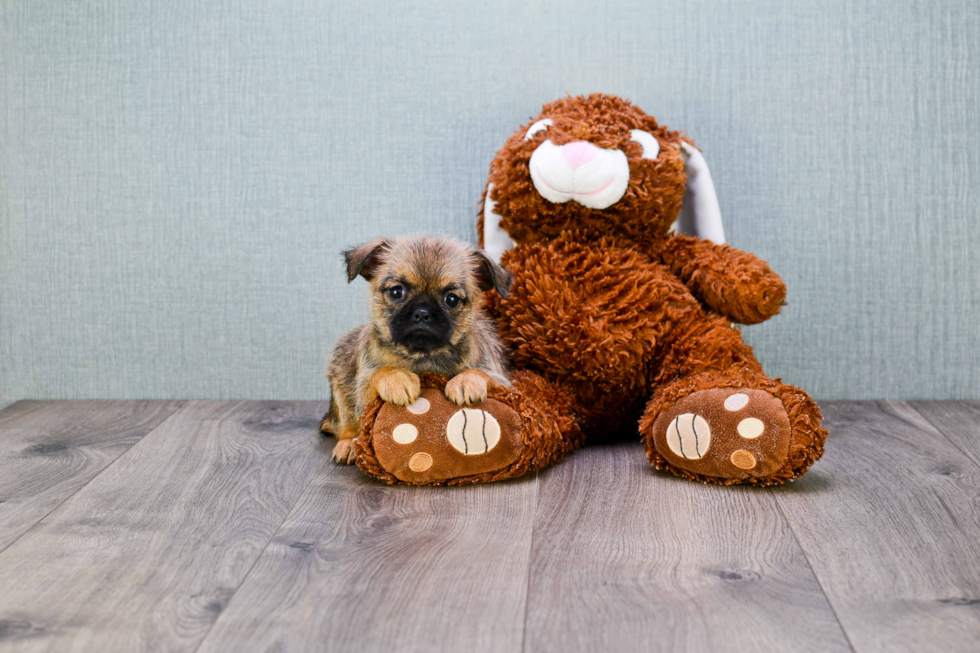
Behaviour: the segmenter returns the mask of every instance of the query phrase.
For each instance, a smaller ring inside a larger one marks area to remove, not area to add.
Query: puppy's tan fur
[[[345,253],[349,282],[360,275],[371,283],[370,322],[347,333],[338,342],[327,369],[331,387],[331,407],[321,423],[321,431],[338,437],[333,453],[335,462],[346,465],[354,461],[355,453],[352,442],[358,431],[358,423],[367,405],[377,396],[392,404],[406,406],[414,402],[420,394],[419,374],[432,371],[451,378],[445,389],[446,398],[458,405],[478,403],[485,400],[489,383],[509,384],[505,357],[493,324],[482,309],[482,294],[492,287],[505,296],[510,282],[510,274],[478,250],[448,238],[419,237],[397,241],[379,239]],[[441,304],[451,326],[451,332],[445,344],[429,351],[416,351],[395,339],[391,321],[406,303],[426,297],[443,303],[449,291],[463,300],[454,308]],[[396,301],[388,294],[393,285],[402,286],[406,291],[404,299]]]

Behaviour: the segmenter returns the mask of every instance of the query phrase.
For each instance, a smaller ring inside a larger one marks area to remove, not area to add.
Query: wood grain
[[[927,419],[938,430],[976,464],[980,465],[980,402],[954,401],[932,402],[921,402],[915,401],[908,404]]]
[[[0,413],[0,487],[19,504],[0,503],[4,534],[22,532],[0,555],[0,651],[446,650],[503,651],[643,650],[950,651],[975,650],[980,637],[980,475],[974,434],[980,431],[977,404],[838,403],[824,406],[831,435],[824,459],[797,483],[766,490],[703,486],[651,471],[637,443],[588,447],[534,478],[467,488],[386,487],[328,460],[331,441],[315,434],[323,403],[192,402],[181,407],[163,402],[21,402]]]
[[[139,651],[143,650],[194,651],[328,454],[316,433],[318,421],[326,406],[321,403],[233,403],[189,402],[0,555],[0,643],[5,651]]]
[[[767,490],[704,486],[652,471],[639,443],[592,447],[576,453],[563,464],[541,473],[530,577],[525,650],[532,651],[777,651],[850,651],[848,644],[793,535]]]
[[[388,487],[368,479],[355,468],[330,465],[322,469],[203,643],[200,652],[239,650],[314,651],[519,651],[523,632],[528,561],[537,482],[533,476],[523,480],[460,488]]]
[[[856,651],[976,651],[980,637],[980,469],[909,405],[901,403],[832,403],[823,407],[830,434],[824,459],[799,482],[773,491]]]
[[[114,402],[106,401],[36,402],[21,401],[0,412],[0,547],[2,551],[47,514],[103,470],[176,410],[183,402],[147,401]]]

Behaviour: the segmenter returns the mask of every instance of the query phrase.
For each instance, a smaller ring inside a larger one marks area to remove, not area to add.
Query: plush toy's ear
[[[502,253],[516,244],[500,226],[500,216],[495,213],[495,203],[491,197],[491,192],[494,184],[490,183],[487,187],[484,202],[483,227],[483,248],[495,264],[499,264]]]
[[[378,238],[363,245],[343,253],[347,269],[348,282],[352,281],[359,275],[370,281],[381,261],[381,255],[390,248],[393,242],[385,238]]]
[[[504,297],[508,297],[510,284],[512,279],[512,275],[491,258],[488,253],[482,250],[474,250],[472,255],[477,266],[477,275],[479,288],[484,291],[494,288],[498,294]]]
[[[691,235],[720,244],[725,243],[725,235],[715,188],[707,165],[701,153],[689,143],[682,141],[680,147],[681,154],[684,159],[687,179],[685,195],[679,216],[672,228],[674,233]]]

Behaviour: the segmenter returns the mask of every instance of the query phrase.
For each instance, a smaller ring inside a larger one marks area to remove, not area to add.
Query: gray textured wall
[[[345,285],[337,251],[382,233],[441,232],[469,238],[488,163],[505,138],[545,102],[567,93],[605,91],[629,97],[672,127],[686,129],[704,150],[716,180],[730,241],[769,260],[788,283],[790,304],[778,318],[746,332],[770,372],[807,387],[818,398],[980,398],[980,37],[980,9],[974,0],[940,3],[910,2],[794,3],[747,0],[696,2],[329,2],[322,0],[1,1],[0,6],[0,403],[19,398],[136,397],[324,398],[328,390],[321,369],[333,339],[362,319],[365,288]]]

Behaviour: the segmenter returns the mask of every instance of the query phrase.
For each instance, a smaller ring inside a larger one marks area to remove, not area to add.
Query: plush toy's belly
[[[612,431],[634,421],[649,395],[649,382],[655,372],[658,345],[681,318],[699,307],[684,285],[665,268],[639,252],[616,246],[615,241],[583,242],[570,237],[518,247],[506,254],[503,263],[514,275],[509,298],[493,297],[491,309],[498,317],[500,335],[509,348],[516,367],[537,370],[552,379],[574,386],[592,429]]]

